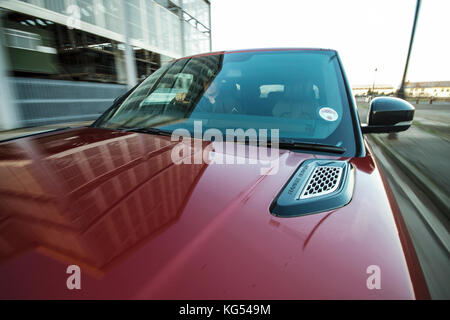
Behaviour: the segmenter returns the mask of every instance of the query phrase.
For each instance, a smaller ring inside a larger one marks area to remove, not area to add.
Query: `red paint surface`
[[[269,213],[269,206],[274,198],[303,161],[318,156],[287,151],[281,154],[279,171],[276,175],[260,176],[260,165],[173,164],[170,157],[174,143],[166,137],[89,128],[81,128],[15,140],[0,145],[0,298],[23,298],[102,299],[117,298],[162,299],[396,299],[427,298],[428,294],[419,265],[394,199],[386,190],[377,167],[370,154],[363,158],[350,159],[356,168],[354,199],[346,206],[337,210],[295,218],[276,218]],[[68,290],[66,286],[66,267],[72,264],[80,265],[82,290]],[[368,265],[378,265],[381,269],[381,290],[367,290]]]

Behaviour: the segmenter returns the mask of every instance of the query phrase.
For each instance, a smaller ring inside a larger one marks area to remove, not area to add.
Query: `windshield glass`
[[[335,51],[325,50],[285,50],[287,51],[240,52],[201,56],[177,60],[162,68],[147,78],[121,103],[107,112],[96,125],[100,127],[115,129],[138,128],[155,128],[172,131],[179,128],[194,132],[194,121],[202,121],[203,131],[212,128],[217,129],[225,133],[226,129],[268,129],[279,129],[280,140],[287,139],[304,142],[326,144],[345,148],[345,155],[354,155],[355,151],[354,131],[342,76]]]

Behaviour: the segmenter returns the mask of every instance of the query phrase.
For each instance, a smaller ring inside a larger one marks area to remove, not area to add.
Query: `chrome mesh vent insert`
[[[319,166],[314,169],[309,180],[303,189],[298,199],[305,199],[322,196],[334,192],[338,187],[342,177],[343,168],[336,166]]]
[[[286,218],[302,216],[332,210],[343,207],[351,201],[353,194],[355,179],[355,169],[350,161],[343,160],[321,159],[308,159],[301,164],[290,178],[270,205],[270,211],[274,216]]]

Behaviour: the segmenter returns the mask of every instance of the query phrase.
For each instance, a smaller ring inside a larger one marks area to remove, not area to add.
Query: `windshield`
[[[327,50],[284,50],[286,51],[240,52],[201,56],[177,60],[160,69],[145,80],[121,103],[107,112],[95,126],[114,129],[139,128],[156,128],[169,131],[181,128],[193,133],[194,129],[194,122],[202,121],[203,131],[211,128],[221,130],[225,136],[226,129],[268,129],[278,129],[280,141],[287,139],[309,143],[319,143],[345,148],[345,155],[355,155],[355,141],[352,121],[342,75],[336,57],[336,52]]]

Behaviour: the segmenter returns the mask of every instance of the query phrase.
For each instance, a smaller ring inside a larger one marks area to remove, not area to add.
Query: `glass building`
[[[2,13],[3,36],[9,59],[8,70],[13,76],[82,81],[90,81],[133,85],[171,59],[193,54],[211,51],[210,4],[208,0],[1,0],[0,5]]]

